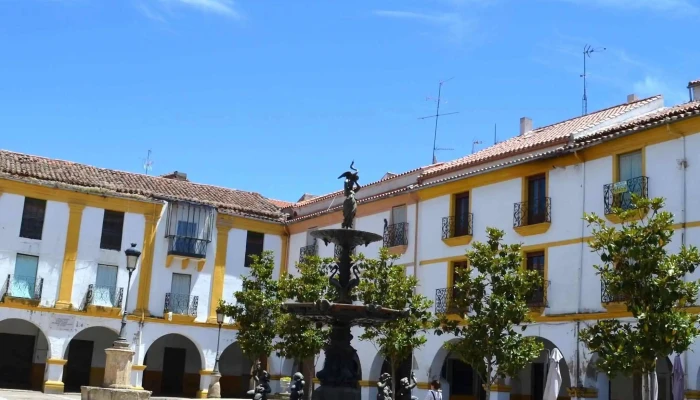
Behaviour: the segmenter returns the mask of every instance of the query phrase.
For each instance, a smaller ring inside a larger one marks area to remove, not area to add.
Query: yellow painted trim
[[[691,399],[700,399],[700,390],[686,390],[685,393],[685,398],[690,400]]]
[[[550,229],[551,223],[549,222],[541,223],[516,227],[513,228],[519,235],[524,236],[530,236],[544,233]]]
[[[186,315],[177,314],[173,314],[170,322],[174,324],[188,324],[194,322],[196,318],[196,316]]]
[[[60,280],[58,297],[54,307],[64,309],[70,309],[73,307],[71,301],[73,285],[80,233],[81,222],[83,213],[85,206],[84,204],[69,203],[69,214],[63,262]]]
[[[428,382],[417,382],[417,383],[416,387],[420,389],[424,389],[425,390],[430,389],[430,383]]]
[[[198,272],[201,272],[204,268],[206,260],[207,259],[199,259],[197,262],[197,267],[196,267]]]
[[[150,313],[148,309],[149,303],[154,255],[157,223],[160,217],[163,207],[162,203],[158,205],[154,204],[150,213],[144,215],[145,220],[144,233],[144,242],[142,248],[142,253],[139,274],[138,292],[136,310],[135,312],[143,316],[149,316]]]
[[[63,393],[64,391],[64,383],[60,381],[45,381],[43,387],[43,391],[46,392],[48,388],[50,391],[51,389],[51,393]]]
[[[280,278],[284,276],[288,273],[289,255],[289,250],[290,242],[289,238],[290,234],[286,226],[285,231],[282,237],[282,245],[280,265]]]
[[[400,246],[396,246],[390,247],[387,249],[389,254],[396,255],[400,255],[405,254],[405,253],[407,249],[407,245],[398,245]]]
[[[15,194],[44,200],[68,203],[82,204],[88,207],[92,207],[130,213],[144,214],[150,212],[154,206],[163,203],[145,199],[139,199],[106,195],[104,191],[99,189],[94,189],[82,188],[78,191],[69,190],[55,185],[48,186],[37,184],[33,184],[12,180],[0,178],[0,192]]]
[[[610,303],[602,303],[603,307],[609,312],[625,312],[627,311],[627,307],[626,303],[622,302],[612,302]]]
[[[3,301],[8,306],[12,308],[22,308],[31,309],[39,306],[41,300],[30,299],[26,298],[14,297],[7,295],[5,295]]]
[[[312,382],[315,384],[319,384],[320,382],[321,381],[317,378],[312,378]]]
[[[212,276],[212,281],[211,298],[209,310],[208,322],[216,323],[216,311],[220,301],[223,297],[224,279],[225,275],[227,252],[229,233],[233,226],[233,221],[229,218],[219,215],[216,224],[217,231],[216,242],[216,249],[214,265]]]
[[[268,234],[281,236],[284,235],[285,226],[280,223],[268,222],[256,220],[223,214],[221,217],[232,219],[234,228]]]
[[[121,307],[106,307],[94,305],[87,305],[87,314],[93,316],[101,317],[102,316],[112,316],[117,317],[121,316],[121,311],[122,311]]]
[[[435,259],[423,260],[422,259],[419,263],[420,266],[426,265],[440,263],[456,261],[466,261],[466,255],[462,254],[464,255],[445,257]]]
[[[187,257],[186,257],[181,260],[181,269],[184,270],[188,267],[190,259]]]
[[[66,364],[67,362],[67,360],[63,359],[54,359],[50,358],[46,360],[46,364],[53,365],[57,365],[62,366]]]
[[[512,391],[511,390],[511,386],[502,384],[495,384],[491,385],[490,390],[492,392],[503,392],[503,393]],[[485,389],[485,385],[481,385],[484,387]]]
[[[473,236],[471,235],[463,235],[465,236],[450,237],[452,238],[442,239],[442,240],[446,245],[452,247],[461,246],[465,246],[469,244],[472,240]]]
[[[171,265],[173,261],[175,256],[173,255],[167,255],[166,258],[166,268],[169,268]]]
[[[7,297],[6,296],[4,302],[0,302],[0,307],[20,309],[37,312],[44,312],[57,314],[61,314],[98,317],[103,318],[119,318],[116,316],[99,316],[77,310],[65,309],[58,309],[50,307],[41,307],[37,301],[25,302],[20,302],[15,300],[28,300],[26,299],[22,299]]]
[[[545,282],[549,280],[548,273],[548,267],[549,255],[548,253],[549,247],[538,246],[529,246],[528,250],[521,249],[523,253],[522,256],[522,270],[526,269],[527,263],[527,254],[529,253],[544,252],[544,264],[543,279]],[[540,316],[544,313],[545,307],[543,306],[541,307],[530,307],[530,318],[535,319]],[[544,292],[545,302],[548,298],[548,288],[545,288],[545,294]]]
[[[377,381],[367,380],[360,380],[359,382],[359,386],[362,387],[372,387],[376,386],[378,382]]]
[[[566,389],[570,397],[575,398],[598,398],[598,393],[597,389],[592,388],[580,387],[571,387]]]
[[[148,317],[144,317],[143,320],[144,323],[155,323],[175,325],[189,326],[201,328],[210,328],[217,329],[218,325],[214,323],[204,322],[197,322],[191,317],[187,319],[180,320],[175,318],[177,316],[173,313],[173,321],[169,321],[164,318]],[[221,329],[237,330],[239,325],[235,324],[223,324]],[[127,319],[130,321],[134,321],[141,322],[141,315],[128,315]]]
[[[208,393],[208,389],[203,389],[205,390],[198,390],[196,393],[195,399],[196,398],[200,399],[204,398],[207,398]]]
[[[201,370],[200,369],[199,374],[203,376],[212,375],[213,371],[214,370]]]
[[[132,365],[132,371],[143,371],[145,370],[147,366],[145,365]]]

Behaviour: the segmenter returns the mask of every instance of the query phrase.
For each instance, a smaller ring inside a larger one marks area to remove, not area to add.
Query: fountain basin
[[[398,310],[372,305],[363,305],[336,303],[332,303],[324,301],[313,303],[285,303],[282,307],[283,311],[300,317],[307,320],[329,324],[334,322],[338,322],[352,326],[380,325],[407,315],[408,310]]]
[[[310,233],[312,237],[322,240],[327,246],[329,242],[340,246],[353,248],[362,245],[367,246],[368,244],[382,240],[382,236],[371,232],[361,231],[350,229],[324,229],[313,231]]]

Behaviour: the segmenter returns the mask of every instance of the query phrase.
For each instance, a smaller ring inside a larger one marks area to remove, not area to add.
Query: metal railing
[[[472,213],[461,214],[461,215],[445,217],[442,218],[442,239],[446,239],[456,237],[472,235]]]
[[[606,215],[613,213],[614,208],[620,208],[624,210],[627,210],[633,207],[632,200],[632,193],[644,198],[648,197],[648,177],[644,176],[640,176],[628,180],[604,185],[604,211]]]
[[[607,286],[607,282],[601,279],[601,303],[605,304],[625,302],[627,299],[627,297],[623,295],[613,295],[609,290]]]
[[[527,301],[527,305],[530,307],[549,307],[548,302],[548,292],[550,284],[550,280],[543,280],[541,286],[535,289]]]
[[[21,276],[8,274],[4,287],[3,297],[6,296],[17,298],[22,298],[39,301],[41,300],[44,279],[39,277],[31,276]]]
[[[386,247],[400,246],[408,244],[408,222],[403,222],[385,226],[384,230],[383,241],[383,246]]]
[[[206,257],[207,246],[209,242],[208,240],[188,237],[176,236],[168,236],[168,254],[188,257],[202,258]]]
[[[85,302],[88,305],[94,305],[98,306],[120,308],[122,307],[124,288],[118,288],[114,286],[98,286],[93,284],[89,284]]]
[[[458,295],[458,291],[453,287],[451,288],[444,288],[436,289],[434,307],[435,314],[464,314],[455,303],[455,299]],[[464,311],[468,312],[471,310],[471,307]]]
[[[313,245],[308,245],[300,248],[300,252],[299,259],[302,260],[307,257],[316,256],[318,253],[318,248],[317,244],[311,244]]]
[[[548,196],[538,201],[534,202],[522,202],[514,204],[514,217],[513,226],[518,227],[530,225],[547,222],[551,222],[551,200]]]
[[[191,296],[187,294],[170,293],[166,293],[165,297],[164,314],[171,312],[174,314],[182,315],[197,316],[198,300],[198,296]]]

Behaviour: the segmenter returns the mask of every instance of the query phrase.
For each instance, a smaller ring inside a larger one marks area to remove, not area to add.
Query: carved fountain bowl
[[[378,306],[353,304],[333,303],[326,303],[324,306],[317,303],[285,303],[281,309],[286,312],[296,315],[307,320],[329,324],[337,322],[353,326],[360,325],[364,326],[371,325],[380,325],[400,318],[406,315],[407,311],[391,309]]]
[[[362,231],[351,229],[323,229],[310,232],[312,237],[322,240],[325,244],[332,243],[343,246],[347,246],[349,245],[353,247],[362,246],[366,246],[371,243],[383,240],[383,236],[370,232]]]

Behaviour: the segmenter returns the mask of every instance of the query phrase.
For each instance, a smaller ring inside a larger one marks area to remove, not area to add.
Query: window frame
[[[24,197],[24,201],[20,227],[19,237],[37,240],[42,240],[43,234],[43,229],[45,222],[47,204],[47,200],[28,197]],[[40,212],[33,210],[28,209],[28,204],[31,207],[42,205]],[[38,231],[38,235],[32,235],[34,233],[33,229],[40,225],[41,226]]]
[[[123,232],[125,217],[125,212],[106,210],[105,208],[104,212],[101,232],[100,245],[100,249],[109,250],[121,251],[123,240]],[[121,222],[118,229],[116,229],[117,224],[117,220],[120,216]],[[116,245],[117,241],[118,237],[118,246]],[[106,226],[108,230],[105,230]]]
[[[252,263],[251,255],[256,255],[260,256],[264,250],[264,246],[265,240],[264,241],[265,233],[249,230],[248,229],[246,239],[246,244],[244,256],[244,267],[249,268]],[[254,246],[259,244],[259,253],[254,252],[255,249],[251,249],[250,245],[252,242]],[[250,236],[260,235],[259,243]]]

